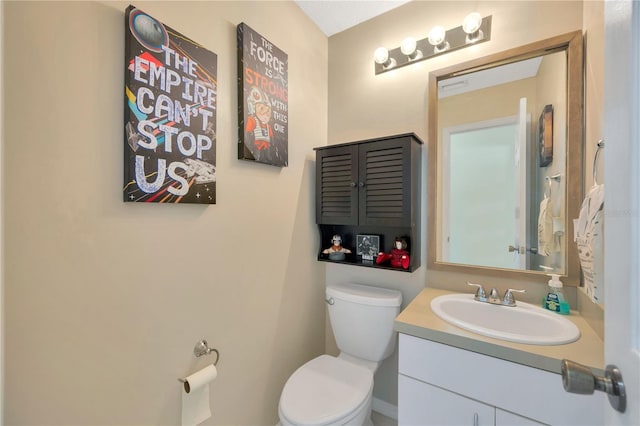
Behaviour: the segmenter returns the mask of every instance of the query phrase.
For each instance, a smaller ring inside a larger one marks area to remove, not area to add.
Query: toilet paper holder
[[[216,355],[216,360],[212,364],[217,365],[220,356],[218,350],[214,348],[210,348],[206,340],[202,339],[194,346],[193,352],[195,357],[200,357],[204,355],[210,355],[213,351]]]
[[[196,343],[193,352],[195,357],[200,357],[204,355],[209,355],[212,353],[216,353],[216,358],[212,365],[217,366],[220,356],[218,350],[214,348],[209,347],[207,341],[203,339]],[[182,378],[177,379],[182,383],[186,383],[186,379]]]

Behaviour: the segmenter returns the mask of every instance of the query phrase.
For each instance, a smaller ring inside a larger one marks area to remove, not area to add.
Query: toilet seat
[[[333,424],[341,420],[347,421],[369,402],[373,387],[373,373],[366,368],[329,355],[322,355],[308,362],[296,370],[284,386],[279,405],[279,412],[282,420],[290,424],[310,426],[320,426]]]

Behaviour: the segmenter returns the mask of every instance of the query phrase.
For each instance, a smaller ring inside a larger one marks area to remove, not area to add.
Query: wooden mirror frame
[[[428,109],[428,130],[427,211],[428,245],[427,268],[433,270],[494,276],[499,272],[500,277],[511,279],[519,279],[538,280],[545,283],[549,280],[545,271],[520,270],[449,263],[437,260],[437,230],[438,170],[438,124],[437,116],[438,94],[438,81],[444,79],[560,51],[567,51],[567,142],[566,165],[566,200],[565,235],[567,239],[566,246],[566,267],[563,282],[567,285],[580,286],[580,269],[577,248],[573,240],[573,219],[578,217],[583,195],[583,148],[583,43],[581,31],[575,31],[508,50],[431,72],[429,76]]]

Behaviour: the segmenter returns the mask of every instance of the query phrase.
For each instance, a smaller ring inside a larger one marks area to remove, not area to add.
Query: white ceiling
[[[327,36],[331,36],[388,11],[411,0],[294,0],[298,5],[316,24]]]

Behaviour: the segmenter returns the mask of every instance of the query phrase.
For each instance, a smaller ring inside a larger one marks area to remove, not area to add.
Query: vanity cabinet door
[[[398,396],[399,412],[404,412],[403,406],[431,408],[431,404],[426,400],[415,400],[400,384],[406,380],[402,377],[415,378],[419,383],[428,384],[443,392],[448,392],[460,398],[501,410],[496,414],[496,426],[549,424],[558,425],[604,425],[603,410],[606,396],[601,392],[586,399],[581,396],[564,392],[561,375],[545,371],[432,341],[401,333],[399,337],[399,392]],[[462,405],[454,404],[448,405],[456,410],[461,410]]]
[[[506,411],[500,409],[496,409],[496,417],[495,426],[540,426],[544,424]]]
[[[399,397],[398,414],[398,425],[445,426],[491,426],[495,425],[495,408],[490,406],[445,390],[440,388],[400,374],[398,386]]]

